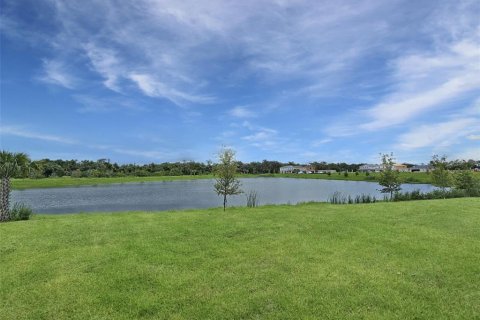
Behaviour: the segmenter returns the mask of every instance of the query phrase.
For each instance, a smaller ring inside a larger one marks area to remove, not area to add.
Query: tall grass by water
[[[370,203],[374,203],[378,201],[375,196],[367,195],[369,194],[364,194],[353,196],[350,195],[346,196],[341,193],[342,192],[337,191],[333,193],[328,202],[332,204],[351,204]]]

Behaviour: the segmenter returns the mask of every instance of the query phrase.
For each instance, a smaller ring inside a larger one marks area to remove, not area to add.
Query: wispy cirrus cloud
[[[43,73],[38,79],[46,83],[57,85],[61,86],[68,89],[74,89],[75,85],[77,81],[71,72],[68,71],[66,66],[63,62],[56,60],[43,60]]]
[[[472,132],[476,131],[480,126],[480,119],[464,118],[460,118],[438,123],[426,125],[422,125],[418,127],[413,128],[399,137],[397,143],[401,149],[413,149],[429,147],[447,147],[457,142],[461,138],[465,139]]]
[[[113,153],[138,157],[145,159],[162,160],[164,161],[173,159],[178,160],[185,157],[185,151],[180,152],[155,149],[134,149],[115,145],[92,143],[85,143],[85,141],[81,141],[58,135],[49,134],[19,126],[3,125],[0,128],[0,138],[4,136],[13,136],[23,138],[29,140],[38,140],[58,144],[68,145],[85,148],[91,150],[100,150],[101,152],[100,157],[104,157],[113,152]]]
[[[84,47],[85,53],[89,60],[91,65],[92,69],[100,74],[103,78],[103,84],[109,89],[113,91],[120,92],[121,90],[119,84],[117,83],[119,79],[122,75],[124,67],[117,57],[117,53],[111,49],[105,49],[98,46],[92,43],[87,43]]]
[[[423,55],[419,54],[406,56],[395,61],[394,76],[396,83],[395,91],[378,104],[367,110],[367,114],[372,120],[359,126],[363,130],[374,130],[388,127],[403,123],[418,115],[433,109],[443,108],[447,102],[475,90],[480,90],[480,62],[480,42],[476,41],[462,40],[446,48],[446,54],[443,50],[437,53]]]
[[[74,99],[82,106],[77,110],[80,113],[102,113],[121,110],[138,111],[143,111],[147,110],[142,106],[142,104],[127,97],[119,96],[109,97],[77,94],[79,95],[74,95]]]
[[[134,82],[145,95],[165,98],[175,103],[212,103],[212,98],[222,94],[218,87],[250,83],[258,80],[264,84],[295,83],[289,92],[300,92],[304,95],[316,95],[320,91],[330,91],[333,84],[338,85],[367,56],[380,48],[394,30],[387,19],[377,19],[387,12],[395,12],[398,3],[375,3],[368,1],[353,4],[347,1],[318,3],[309,1],[284,2],[280,1],[250,1],[239,3],[216,1],[199,3],[195,1],[176,2],[144,0],[119,6],[113,1],[75,3],[60,1],[49,2],[53,11],[57,28],[55,33],[43,38],[51,39],[49,44],[54,50],[51,60],[58,64],[69,65],[71,72],[81,73],[79,69],[87,65],[100,77],[103,84],[107,89],[123,93],[129,90],[129,80]],[[231,60],[241,62],[236,64],[223,63]]]
[[[167,99],[179,106],[183,106],[185,102],[201,104],[206,104],[214,102],[215,98],[207,96],[190,94],[185,92],[180,91],[165,84],[156,79],[148,74],[143,74],[133,73],[128,76],[133,82],[137,84],[138,88],[146,95],[150,97],[162,97]]]
[[[480,23],[474,12],[479,10],[480,6],[475,1],[461,1],[457,7],[446,3],[433,8],[430,18],[419,29],[420,34],[425,34],[426,38],[433,45],[398,51],[395,56],[390,59],[385,70],[387,75],[382,96],[372,104],[365,106],[354,106],[350,112],[351,116],[347,116],[325,129],[331,136],[343,136],[409,126],[412,122],[418,125],[418,119],[422,119],[428,123],[442,121],[434,116],[454,110],[458,112],[466,107],[458,107],[458,101],[463,99],[468,103],[478,97],[480,93],[480,36]]]
[[[19,126],[13,126],[2,124],[0,127],[0,135],[6,135],[19,137],[37,140],[40,140],[65,144],[76,144],[79,143],[75,140],[71,139],[58,135],[47,134],[31,130],[27,128]]]

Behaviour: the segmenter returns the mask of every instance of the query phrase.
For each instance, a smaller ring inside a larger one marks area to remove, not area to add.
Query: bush
[[[139,170],[135,171],[135,176],[140,177],[146,177],[151,175],[150,173],[145,170]]]
[[[348,177],[348,175],[349,175],[347,171],[344,172],[344,177]]]
[[[478,194],[480,189],[480,181],[477,180],[474,176],[472,171],[468,170],[462,170],[455,174],[454,179],[454,185],[456,189],[466,190],[469,193]]]
[[[366,171],[365,175],[368,176],[370,176],[370,172]]]
[[[436,190],[426,193],[424,193],[419,190],[415,190],[411,192],[399,192],[395,193],[392,200],[395,201],[402,201],[421,200],[444,199],[454,198],[471,197],[475,197],[480,196],[480,194],[473,193],[466,190],[458,189],[451,189],[444,191],[440,190]]]
[[[82,177],[82,173],[81,171],[77,169],[77,170],[72,171],[71,173],[71,177],[74,178],[80,178]]]
[[[32,209],[28,206],[22,203],[15,203],[10,211],[10,221],[28,220],[33,213]]]

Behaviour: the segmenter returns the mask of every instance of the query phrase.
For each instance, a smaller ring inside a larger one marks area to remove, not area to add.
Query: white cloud
[[[267,143],[279,133],[275,130],[266,128],[262,128],[253,134],[246,136],[243,137],[243,139],[249,141],[257,143],[261,142],[262,143]]]
[[[358,127],[365,130],[376,130],[404,123],[418,115],[444,107],[446,103],[471,91],[480,89],[480,63],[480,47],[477,42],[464,40],[453,44],[438,53],[422,55],[408,55],[397,60],[394,64],[394,78],[397,83],[394,92],[389,95],[381,102],[367,110],[366,114],[372,120]]]
[[[403,149],[413,149],[429,147],[446,147],[458,142],[459,138],[464,137],[472,131],[477,129],[480,125],[480,119],[464,118],[461,119],[455,119],[444,122],[428,125],[422,125],[412,129],[408,132],[400,136],[397,142],[399,147]]]
[[[458,102],[462,101],[468,104],[475,99],[474,94],[480,90],[480,23],[477,16],[472,12],[478,12],[479,6],[473,1],[460,1],[455,5],[447,3],[434,7],[428,19],[416,28],[412,26],[410,31],[415,30],[415,39],[422,39],[425,46],[401,46],[386,42],[392,54],[387,63],[387,77],[380,86],[382,96],[376,93],[376,102],[369,106],[352,106],[350,112],[342,114],[341,118],[325,129],[330,136],[343,136],[400,127],[408,127],[413,121],[421,117],[427,121],[439,121],[437,117],[447,112],[464,112],[465,107],[459,107]],[[371,79],[369,84],[375,84],[375,80]]]
[[[109,145],[105,145],[93,143],[85,143],[85,141],[78,141],[66,137],[55,135],[47,134],[40,132],[34,131],[17,126],[2,125],[0,128],[0,137],[5,136],[11,136],[56,143],[79,146],[85,147],[89,149],[100,150],[104,152],[112,152],[120,154],[143,158],[167,161],[167,159],[173,160],[171,159],[180,160],[182,157],[178,152],[174,153],[166,151],[137,149],[133,149]],[[189,158],[184,156],[182,158]]]
[[[480,135],[476,134],[478,135],[471,134],[473,135],[469,135],[468,134],[467,139],[472,140],[480,140]]]
[[[216,100],[212,97],[205,96],[199,95],[193,95],[188,93],[182,92],[170,87],[147,74],[141,74],[133,73],[128,76],[139,88],[145,95],[152,97],[162,97],[167,99],[171,101],[177,105],[182,106],[186,102],[201,104],[206,104],[214,102]]]
[[[348,78],[348,74],[364,56],[380,47],[392,29],[387,19],[382,18],[385,12],[394,12],[398,4],[389,2],[375,3],[369,1],[353,4],[349,1],[331,2],[296,1],[292,2],[274,1],[255,1],[237,2],[215,1],[177,1],[147,0],[125,3],[120,6],[114,1],[85,1],[80,2],[52,1],[58,32],[45,37],[57,53],[56,59],[70,67],[80,60],[81,66],[86,64],[78,58],[85,57],[93,70],[104,79],[103,84],[109,89],[120,92],[128,90],[129,86],[125,79],[133,80],[146,95],[166,98],[177,103],[202,103],[212,95],[211,80],[232,86],[232,82],[257,79],[271,83],[296,80],[297,89],[307,88],[302,94],[315,95],[320,91],[328,91],[332,84]],[[156,83],[154,90],[145,84],[146,79],[132,79],[131,74],[147,76]],[[224,66],[219,62],[232,60],[240,62]]]
[[[326,138],[324,139],[314,140],[312,143],[312,147],[318,147],[325,144],[326,144],[330,142],[334,140],[330,138]]]
[[[480,160],[480,147],[474,147],[472,148],[468,148],[463,150],[456,154],[455,154],[454,158],[459,159],[470,160],[468,159]]]
[[[43,60],[43,74],[39,77],[39,81],[40,80],[47,83],[61,86],[69,89],[73,89],[77,81],[73,75],[67,71],[67,69],[64,63],[60,61],[54,60]]]
[[[278,131],[273,129],[254,125],[245,120],[242,126],[248,129],[251,133],[240,138],[247,142],[251,146],[252,146],[266,150],[270,150],[281,145],[281,140],[278,136]]]
[[[8,135],[20,137],[24,138],[54,142],[66,144],[74,144],[79,143],[74,140],[66,138],[61,136],[46,134],[29,130],[21,127],[4,125],[0,126],[0,135]]]
[[[115,51],[111,49],[105,49],[97,47],[94,43],[89,43],[84,46],[85,52],[90,61],[92,68],[96,71],[105,79],[103,83],[107,88],[114,91],[119,92],[121,91],[120,87],[117,83],[122,74],[123,70],[123,64],[119,60]]]
[[[145,110],[142,106],[138,101],[135,102],[128,98],[122,96],[120,97],[114,97],[108,98],[95,96],[83,95],[74,95],[74,99],[79,102],[83,106],[78,109],[78,112],[83,113],[102,113],[106,112],[117,111],[120,109],[131,111],[143,111]]]
[[[253,118],[257,116],[257,114],[246,107],[244,106],[239,106],[232,108],[229,112],[230,115],[237,118]]]

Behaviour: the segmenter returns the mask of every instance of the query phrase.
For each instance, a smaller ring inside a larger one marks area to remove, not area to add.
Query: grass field
[[[225,213],[219,209],[150,213],[143,212],[64,215],[39,215],[28,221],[0,224],[0,314],[2,319],[362,319],[480,319],[480,198],[459,199],[354,205],[307,204],[295,206],[270,206],[255,208],[230,208]]]
[[[49,188],[56,187],[70,187],[86,185],[112,184],[117,183],[143,182],[164,181],[185,180],[204,179],[213,178],[213,175],[185,175],[183,176],[160,176],[138,177],[133,176],[121,177],[99,178],[73,178],[68,176],[56,178],[32,179],[12,179],[12,188],[16,189]]]
[[[118,183],[141,182],[164,181],[182,180],[203,179],[211,179],[214,175],[200,175],[190,176],[187,175],[183,176],[161,176],[139,177],[134,177],[130,176],[126,177],[100,178],[74,178],[68,177],[37,179],[12,179],[12,189],[50,188],[51,187],[69,187],[87,185],[109,184]],[[270,174],[250,175],[248,174],[238,175],[242,178],[269,177],[282,177],[306,179],[346,180],[359,181],[378,181],[378,173],[373,173],[368,176],[361,172],[358,176],[350,172],[347,178],[342,174],[333,174],[329,176],[325,174]],[[430,175],[426,173],[399,173],[405,183],[430,183]],[[480,173],[476,175],[480,178]]]

